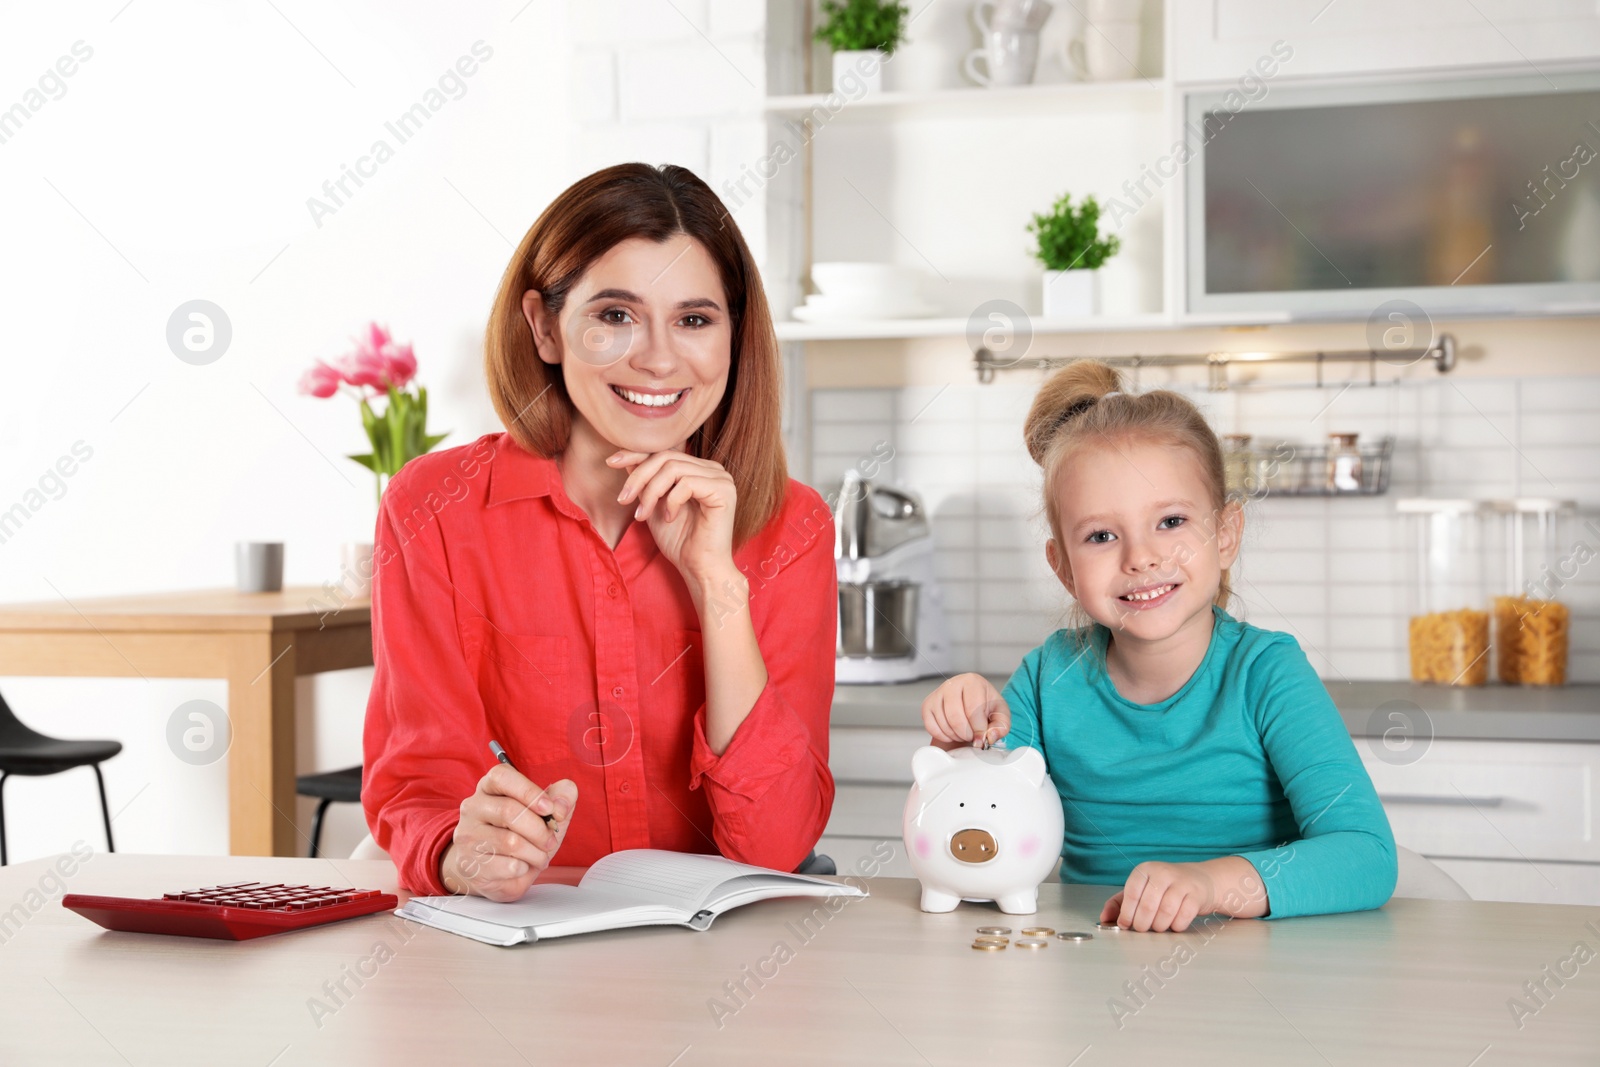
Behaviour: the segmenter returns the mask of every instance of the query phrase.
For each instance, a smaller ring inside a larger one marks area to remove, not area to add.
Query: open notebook
[[[413,896],[395,912],[399,916],[493,945],[505,946],[580,933],[645,925],[677,924],[704,931],[722,911],[759,900],[783,896],[864,897],[867,891],[850,885],[743,864],[719,856],[646,849],[622,850],[600,859],[588,869],[577,886],[536,883],[517,901],[501,903],[474,896]]]

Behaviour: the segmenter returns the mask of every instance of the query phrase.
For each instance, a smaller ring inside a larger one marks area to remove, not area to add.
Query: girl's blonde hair
[[[1118,444],[1129,439],[1186,448],[1195,456],[1214,512],[1209,529],[1214,537],[1219,514],[1228,503],[1221,444],[1195,403],[1170,389],[1131,394],[1123,391],[1124,380],[1117,370],[1102,362],[1085,359],[1075,361],[1051,375],[1041,387],[1025,419],[1024,436],[1030,454],[1043,470],[1043,510],[1060,555],[1065,558],[1066,544],[1062,534],[1056,488],[1063,466],[1075,451],[1092,444]],[[1075,599],[1069,610],[1068,625],[1085,644],[1099,627]],[[1224,568],[1214,603],[1225,610],[1231,598],[1230,572]]]

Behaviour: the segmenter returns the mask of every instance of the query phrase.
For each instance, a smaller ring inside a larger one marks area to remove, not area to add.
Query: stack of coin
[[[1049,938],[1055,934],[1055,929],[1042,926],[1035,926],[1022,929],[1022,935],[1026,937],[1041,938]]]
[[[974,939],[972,946],[973,950],[989,951],[998,951],[1006,949],[1010,943],[1008,935],[1012,932],[1010,927],[1002,926],[981,926],[976,929],[979,936]]]

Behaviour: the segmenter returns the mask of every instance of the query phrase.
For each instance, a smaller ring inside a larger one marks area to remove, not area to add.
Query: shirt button
[[[620,698],[623,696],[624,690],[620,685],[613,688],[612,693],[613,697]]]
[[[619,791],[625,793],[630,791],[630,783],[624,780],[619,787]]]
[[[608,586],[607,591],[608,595],[614,598],[618,596],[619,592],[619,588],[614,582]]]

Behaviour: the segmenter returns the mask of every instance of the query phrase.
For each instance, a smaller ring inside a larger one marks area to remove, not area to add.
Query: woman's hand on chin
[[[519,899],[552,860],[563,839],[577,800],[577,786],[564,778],[542,789],[510,766],[498,764],[481,779],[474,793],[461,803],[461,815],[451,843],[440,861],[440,878],[450,893],[479,895],[500,902]]]
[[[733,572],[732,541],[736,508],[736,486],[730,474],[720,464],[673,450],[650,453],[624,450],[616,453],[606,460],[610,466],[631,471],[617,500],[625,504],[637,502],[636,517],[647,521],[659,549],[691,584],[714,582]]]

